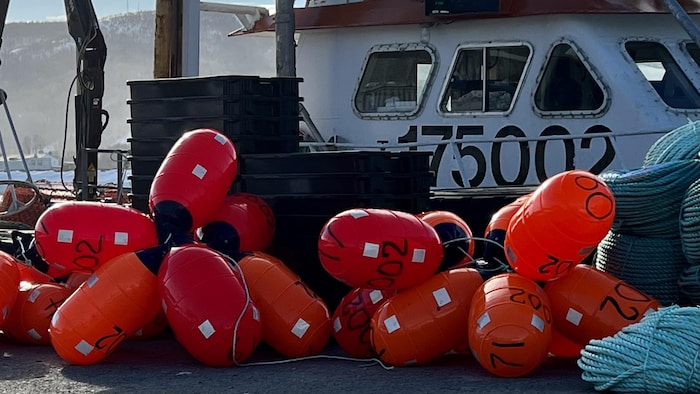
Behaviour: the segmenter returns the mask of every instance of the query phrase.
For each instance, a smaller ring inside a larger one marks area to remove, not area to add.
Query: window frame
[[[438,53],[436,49],[428,43],[420,42],[414,42],[410,43],[377,44],[371,47],[366,54],[352,95],[350,104],[355,115],[361,119],[414,119],[418,117],[424,108],[440,65]],[[360,85],[364,77],[371,56],[376,53],[387,52],[422,51],[426,51],[430,55],[432,63],[428,76],[425,82],[425,86],[421,96],[416,98],[417,101],[416,106],[412,111],[401,112],[397,111],[393,112],[363,112],[359,110],[356,104],[358,94],[360,91]]]
[[[437,102],[435,107],[438,114],[445,117],[484,116],[496,116],[501,117],[510,114],[514,108],[527,77],[533,57],[534,50],[532,45],[528,42],[524,41],[491,41],[487,42],[476,42],[462,43],[457,46],[453,52],[449,67],[445,75]],[[460,55],[463,50],[470,50],[481,49],[483,54],[488,48],[511,47],[516,47],[523,46],[528,48],[529,52],[521,75],[511,99],[510,105],[507,110],[499,111],[494,110],[484,111],[484,101],[482,96],[482,107],[478,110],[456,111],[442,111],[442,105],[443,99],[448,92],[451,82],[451,78],[457,65]]]
[[[531,96],[531,104],[534,111],[540,116],[544,118],[573,118],[571,117],[597,118],[602,117],[609,109],[611,100],[609,87],[605,82],[601,75],[593,65],[579,46],[575,44],[573,40],[564,37],[553,42],[548,50],[543,62],[541,66],[534,84]],[[603,95],[602,103],[598,108],[581,110],[543,110],[538,107],[536,100],[536,93],[540,87],[545,76],[545,72],[552,59],[555,48],[563,44],[568,45],[574,52],[594,81],[602,91]]]

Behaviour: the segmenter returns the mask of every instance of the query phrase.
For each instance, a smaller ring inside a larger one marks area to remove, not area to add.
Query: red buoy
[[[481,275],[473,268],[455,268],[440,273],[414,287],[400,292],[380,306],[373,316],[371,336],[373,349],[381,360],[392,365],[399,366],[424,364],[454,349],[466,346],[468,339],[468,312],[473,296],[483,282]]]
[[[251,296],[259,308],[263,321],[263,340],[279,353],[290,358],[314,355],[320,353],[325,347],[331,336],[331,326],[329,312],[325,303],[302,282],[300,278],[287,267],[279,259],[261,252],[256,252],[241,259],[238,264],[249,287]]]
[[[238,161],[234,145],[224,134],[212,129],[196,129],[183,134],[169,151],[158,170],[151,185],[149,200],[149,206],[157,226],[161,242],[165,242],[168,237],[189,234],[205,224],[212,218],[223,202],[236,176]]]
[[[71,295],[71,291],[60,284],[50,283],[33,284],[28,282],[22,282],[17,298],[6,323],[2,328],[6,335],[21,344],[50,345],[49,328],[53,315],[60,305]]]
[[[333,329],[332,334],[337,343],[349,356],[361,358],[373,355],[370,336],[371,320],[375,312],[383,303],[396,294],[396,290],[381,289],[354,288],[345,296],[341,299],[332,316]]]
[[[554,324],[560,333],[580,345],[586,345],[591,339],[601,339],[608,336],[612,336],[626,326],[640,321],[647,311],[658,309],[661,305],[658,301],[621,280],[586,264],[578,264],[569,274],[546,283],[544,290],[549,295]]]
[[[598,244],[610,230],[615,214],[615,201],[611,190],[597,176],[582,170],[570,170],[558,174],[544,181],[510,220],[505,239],[505,251],[507,260],[516,272],[534,281],[547,281],[564,275],[593,252]]]
[[[53,278],[40,271],[31,265],[22,263],[18,261],[17,264],[20,274],[20,280],[36,284],[41,283],[48,283],[53,282]]]
[[[51,343],[60,357],[72,364],[83,365],[94,364],[104,359],[115,350],[122,341],[155,317],[161,307],[158,295],[156,273],[163,255],[161,247],[142,251],[125,253],[110,260],[96,270],[54,313],[50,326]]]
[[[424,212],[415,216],[424,221],[435,229],[443,245],[444,253],[443,259],[439,268],[440,271],[474,260],[475,241],[472,239],[473,235],[471,230],[467,223],[460,217],[453,212],[440,210]]]
[[[324,225],[318,241],[318,253],[322,265],[329,274],[338,280],[352,287],[362,287],[380,289],[403,289],[411,287],[428,279],[436,273],[443,258],[443,247],[437,232],[428,224],[414,215],[399,211],[384,209],[350,209],[337,214]]]
[[[490,263],[501,264],[507,264],[507,260],[503,249],[505,240],[506,232],[510,221],[515,213],[527,200],[531,196],[528,194],[518,198],[514,201],[500,208],[497,212],[493,214],[485,230],[484,238],[494,242],[484,242],[483,258]]]
[[[4,252],[0,251],[0,328],[2,326],[8,317],[18,295],[20,279],[20,273],[18,269],[17,264],[12,256]]]
[[[469,344],[473,354],[481,366],[489,372],[499,377],[518,377],[526,375],[535,370],[547,356],[551,341],[552,319],[548,298],[544,291],[533,281],[515,273],[504,273],[488,279],[477,291],[473,298],[469,311],[469,322],[468,326]]]
[[[224,202],[211,219],[209,223],[198,229],[196,234],[199,240],[216,250],[229,255],[239,252],[264,251],[272,242],[275,232],[275,217],[269,205],[259,196],[249,193],[236,193],[228,196]]]
[[[57,203],[46,210],[37,221],[34,234],[38,253],[49,265],[48,275],[54,278],[66,276],[73,271],[93,272],[104,263],[125,253],[132,252],[156,246],[158,242],[155,225],[151,219],[136,209],[114,204],[86,201],[70,201]]]
[[[177,340],[194,358],[207,365],[216,367],[231,366],[246,360],[257,347],[262,336],[262,328],[260,314],[253,300],[247,298],[245,288],[227,260],[219,252],[202,245],[191,244],[175,248],[168,253],[158,274],[158,287],[166,317]]]

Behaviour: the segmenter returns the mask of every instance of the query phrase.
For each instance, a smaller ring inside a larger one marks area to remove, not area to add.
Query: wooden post
[[[296,45],[294,36],[295,30],[294,0],[276,0],[275,30],[276,40],[276,60],[277,76],[284,77],[296,77],[296,66],[295,49]]]
[[[182,0],[156,0],[154,50],[154,78],[164,78],[177,77],[182,75],[182,30],[181,26],[182,22]]]

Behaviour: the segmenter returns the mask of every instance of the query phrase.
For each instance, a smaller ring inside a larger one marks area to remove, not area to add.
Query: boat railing
[[[665,135],[669,130],[663,130],[649,130],[629,132],[603,133],[593,133],[578,135],[527,136],[523,137],[509,136],[505,138],[501,137],[485,137],[453,138],[444,140],[396,143],[390,143],[386,141],[378,141],[378,145],[361,144],[342,142],[313,142],[307,141],[300,144],[302,148],[306,148],[310,151],[335,150],[360,150],[401,151],[429,147],[434,151],[440,146],[444,146],[451,151],[452,155],[442,155],[451,157],[451,161],[456,167],[464,185],[468,185],[469,176],[460,151],[464,144],[515,143],[527,142],[527,144],[553,140],[557,141],[591,139],[602,139],[610,142],[616,152],[620,152],[618,139],[648,135]],[[611,164],[615,164],[615,168],[624,169],[629,169],[623,157],[615,155]],[[434,187],[433,190],[441,190],[441,187]]]

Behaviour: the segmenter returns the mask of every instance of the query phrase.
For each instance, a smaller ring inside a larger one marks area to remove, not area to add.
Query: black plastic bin
[[[299,95],[299,84],[304,79],[291,77],[283,77],[263,78],[255,76],[228,75],[224,76],[173,78],[165,78],[149,80],[142,80],[126,81],[130,89],[131,98],[135,100],[177,97],[220,96],[261,95],[271,97],[286,97]]]
[[[172,97],[155,99],[127,100],[130,107],[131,116],[132,120],[143,120],[173,117],[226,117],[249,116],[272,117],[298,117],[300,98],[296,97],[237,96],[214,96],[210,97]]]

